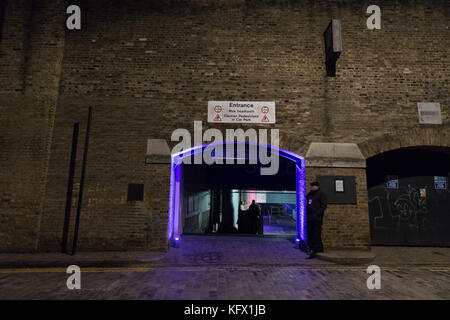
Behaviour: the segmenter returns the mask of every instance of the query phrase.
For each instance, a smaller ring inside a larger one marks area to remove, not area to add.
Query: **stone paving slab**
[[[180,248],[171,249],[164,259],[160,261],[166,265],[212,265],[261,265],[272,266],[281,265],[304,266],[329,265],[334,263],[345,264],[354,258],[359,263],[366,264],[370,263],[389,266],[423,265],[450,265],[450,248],[426,247],[372,247],[370,251],[350,250],[332,250],[325,248],[325,255],[338,257],[333,261],[326,261],[317,259],[307,260],[306,254],[297,248],[292,239],[286,238],[244,237],[235,236],[231,237],[215,236],[184,236],[181,240]]]
[[[0,254],[0,266],[14,261],[20,267],[0,268],[0,299],[178,299],[182,300],[211,299],[242,299],[249,300],[272,299],[294,300],[299,299],[450,299],[450,248],[373,247],[372,251],[377,256],[369,264],[377,264],[381,270],[381,290],[371,290],[367,289],[367,265],[343,265],[317,259],[307,260],[306,254],[300,251],[290,239],[281,238],[203,236],[183,236],[179,248],[172,248],[168,253],[136,252],[81,252],[74,256],[58,254]],[[66,284],[67,279],[66,268],[70,264],[78,264],[81,268],[82,290],[68,290]],[[26,262],[31,264],[43,262],[54,268],[23,268]]]
[[[406,247],[384,246],[373,246],[371,249],[375,256],[373,263],[387,266],[404,265],[417,265],[438,266],[442,265],[446,266],[450,265],[450,247]]]
[[[58,271],[44,270],[30,270],[14,273],[0,270],[0,299],[108,299],[112,300],[121,299],[192,300],[202,299],[211,300],[223,299],[242,300],[257,300],[268,299],[273,300],[322,299],[450,299],[450,268],[410,270],[382,269],[381,290],[368,290],[366,283],[368,275],[363,267],[332,266],[319,268],[299,267],[231,267],[203,266],[205,267],[135,268],[120,268],[112,270],[82,270],[81,290],[67,290],[66,283],[68,275],[62,270]]]
[[[326,261],[317,259],[307,260],[305,253],[299,250],[291,239],[287,238],[248,236],[183,236],[179,248],[172,248],[167,252],[80,252],[73,256],[59,253],[14,254],[8,253],[0,254],[0,268],[64,267],[74,264],[84,267],[114,267],[140,265],[148,265],[164,267],[177,266],[202,266],[206,265],[227,266],[251,266],[255,265],[268,267],[283,266],[326,266],[334,263],[345,264],[343,260]],[[408,265],[429,266],[443,266],[450,265],[450,248],[386,247],[372,247],[371,253],[325,250],[325,254],[329,256],[340,254],[344,257],[359,254],[367,255],[368,259],[359,262],[363,264],[371,263],[383,266],[404,266]],[[370,260],[372,254],[376,257]]]
[[[285,265],[294,265],[305,264],[310,265],[330,263],[318,260],[306,260],[306,254],[299,249],[292,239],[288,238],[278,237],[242,236],[183,236],[180,243],[180,247],[171,249],[162,261],[166,265],[218,265],[229,266],[244,265],[248,266],[255,265],[264,265],[268,266]]]

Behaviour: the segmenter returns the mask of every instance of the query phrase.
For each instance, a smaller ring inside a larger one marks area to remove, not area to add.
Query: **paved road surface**
[[[381,290],[367,290],[366,282],[368,275],[366,271],[367,266],[349,266],[337,265],[328,262],[304,260],[305,255],[298,250],[293,249],[293,244],[285,239],[232,238],[222,237],[185,237],[181,248],[170,251],[162,261],[144,266],[113,268],[82,268],[81,282],[82,290],[68,290],[66,286],[67,275],[64,268],[16,269],[0,269],[0,299],[251,299],[450,299],[450,262],[447,258],[450,249],[442,248],[417,248],[410,252],[414,253],[397,260],[393,257],[396,249],[382,248],[378,249],[378,260],[372,262],[381,266]]]

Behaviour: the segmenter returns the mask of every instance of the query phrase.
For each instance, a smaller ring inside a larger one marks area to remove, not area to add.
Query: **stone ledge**
[[[349,249],[347,250],[344,249],[340,250],[331,250],[316,254],[318,258],[325,261],[333,262],[339,264],[366,264],[371,262],[375,259],[375,255],[372,251],[366,250],[359,250]]]
[[[353,143],[318,143],[312,142],[306,154],[305,161],[306,167],[324,167],[347,168],[365,168],[366,166],[365,158],[361,152],[357,144]]]
[[[147,164],[171,164],[171,153],[168,145],[165,139],[147,139],[147,152],[145,162]]]
[[[171,156],[163,155],[147,155],[145,159],[145,163],[148,164],[170,164],[171,162]]]

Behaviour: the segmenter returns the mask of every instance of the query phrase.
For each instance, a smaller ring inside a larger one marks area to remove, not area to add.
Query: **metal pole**
[[[91,121],[92,115],[92,107],[89,107],[88,119],[86,131],[85,143],[83,159],[82,165],[82,169],[80,183],[80,187],[78,199],[77,212],[75,225],[73,245],[72,251],[72,255],[76,254],[77,247],[79,228],[80,217],[82,204],[83,192],[85,176],[87,158],[89,141]]]
[[[75,123],[73,129],[73,135],[72,142],[71,155],[69,169],[69,174],[67,190],[66,199],[65,215],[64,222],[62,240],[62,253],[68,253],[67,250],[68,235],[69,233],[70,219],[72,202],[74,175],[76,163],[76,158],[78,142],[79,123]]]

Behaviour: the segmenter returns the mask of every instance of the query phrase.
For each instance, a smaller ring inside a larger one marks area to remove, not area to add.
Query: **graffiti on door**
[[[377,209],[372,218],[374,223],[372,228],[379,229],[398,229],[406,227],[415,230],[426,229],[428,224],[427,215],[426,198],[420,196],[420,192],[419,188],[415,188],[409,185],[405,188],[399,189],[387,189],[382,186],[378,186],[370,190],[369,207],[377,206]]]
[[[368,189],[369,199],[369,211],[372,241],[373,244],[416,245],[446,245],[450,244],[449,228],[450,214],[450,194],[448,190],[436,190],[433,186],[432,181],[426,177],[408,177],[401,180],[399,189],[389,189],[382,185],[378,185]]]

